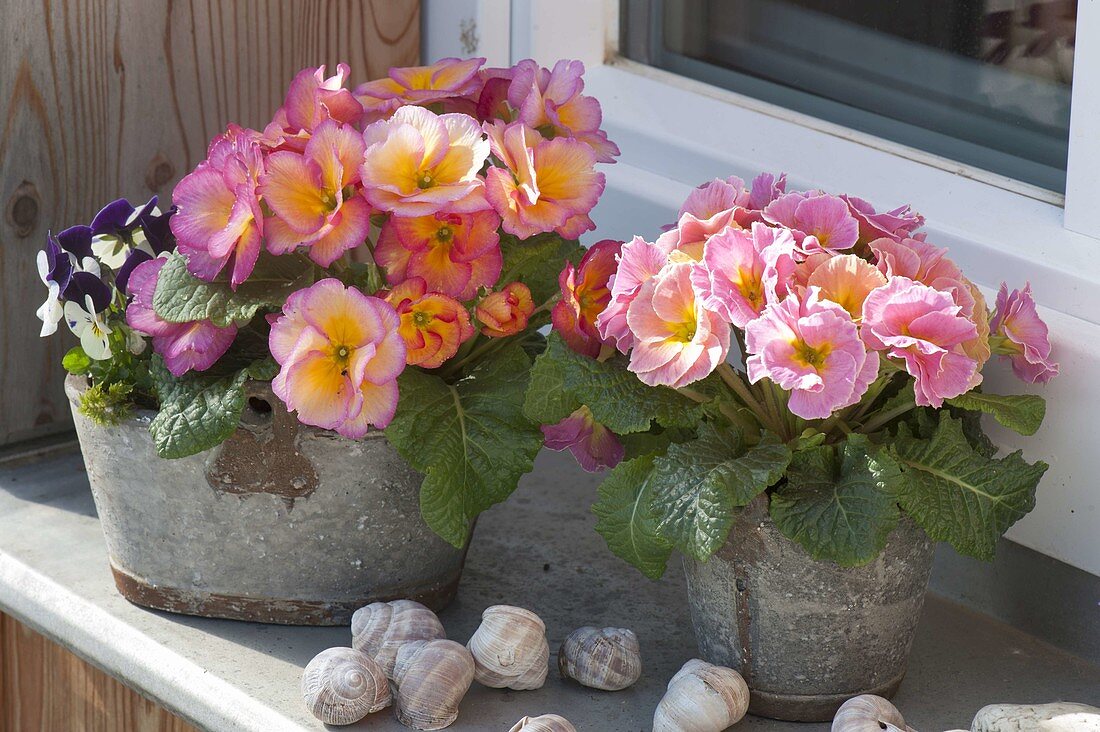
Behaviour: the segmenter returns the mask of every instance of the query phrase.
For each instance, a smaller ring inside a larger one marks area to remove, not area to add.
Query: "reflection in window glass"
[[[1051,189],[1064,191],[1076,8],[1073,0],[666,0],[624,1],[624,51],[630,57],[937,154]]]

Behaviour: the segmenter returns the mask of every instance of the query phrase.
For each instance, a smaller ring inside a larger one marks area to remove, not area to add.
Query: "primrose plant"
[[[150,432],[160,457],[179,458],[214,448],[238,427],[248,381],[270,381],[272,393],[302,422],[356,439],[377,428],[424,477],[422,503],[425,521],[446,540],[461,546],[477,513],[508,496],[542,445],[542,432],[522,411],[533,357],[546,346],[538,329],[550,322],[561,262],[580,258],[579,236],[595,227],[589,215],[605,186],[596,164],[613,162],[619,151],[600,128],[600,104],[583,93],[582,63],[562,60],[549,70],[527,59],[510,68],[483,68],[484,59],[446,59],[431,66],[392,69],[387,78],[347,88],[348,66],[327,77],[323,68],[302,70],[291,82],[284,104],[262,131],[232,125],[211,142],[206,157],[174,187],[172,207],[160,212],[155,198],[137,210],[123,199],[106,206],[88,226],[75,226],[49,238],[38,265],[49,296],[39,311],[45,336],[53,333],[61,316],[81,341],[63,359],[68,372],[88,379],[79,409],[98,423],[118,422],[136,405],[156,409]]]
[[[1028,383],[1045,383],[1057,374],[1046,326],[1039,317],[1029,286],[1011,291],[1002,284],[992,314],[980,290],[921,232],[923,219],[906,205],[883,213],[856,197],[786,189],[786,177],[763,174],[747,186],[739,178],[718,179],[694,189],[680,211],[678,222],[654,241],[600,242],[562,272],[549,347],[536,361],[525,412],[544,425],[548,447],[571,450],[587,470],[614,466],[599,491],[597,528],[614,551],[653,578],[661,574],[672,548],[704,561],[726,541],[737,514],[752,501],[764,501],[779,530],[817,559],[858,566],[876,557],[904,513],[935,539],[949,542],[962,552],[990,560],[998,536],[1033,507],[1035,490],[1047,465],[1026,463],[1018,451],[1001,458],[979,422],[983,413],[1023,435],[1035,433],[1044,417],[1045,403],[1039,395],[998,396],[982,389],[984,367],[994,353],[1010,362],[1015,374]]]

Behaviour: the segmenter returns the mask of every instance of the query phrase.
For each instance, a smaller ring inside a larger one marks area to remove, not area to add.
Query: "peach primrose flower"
[[[739,328],[759,316],[768,303],[778,303],[787,293],[787,285],[795,269],[795,241],[789,230],[770,227],[758,222],[753,224],[750,231],[727,228],[710,238],[705,245],[702,263],[693,269],[692,281],[705,306]]]
[[[407,351],[406,363],[427,368],[437,368],[456,353],[461,343],[467,340],[475,334],[468,312],[462,304],[453,298],[436,292],[428,292],[424,279],[414,277],[406,280],[392,290],[386,299],[395,309],[400,319],[398,331],[405,343]]]
[[[807,287],[818,287],[822,298],[838,304],[848,312],[852,319],[858,322],[862,316],[863,303],[870,292],[886,283],[886,278],[874,265],[855,255],[847,254],[829,257],[813,269],[807,280]]]
[[[814,191],[800,193],[788,193],[780,196],[767,205],[762,212],[763,218],[770,223],[791,228],[802,252],[809,254],[819,251],[835,253],[848,249],[856,244],[859,234],[859,223],[850,213],[848,203],[839,198]]]
[[[634,336],[627,321],[628,309],[644,283],[661,271],[668,261],[667,253],[655,244],[644,241],[641,237],[635,236],[630,242],[624,243],[617,258],[618,264],[608,283],[611,295],[608,304],[595,320],[597,332],[603,340],[614,344],[619,351],[626,354],[634,346]]]
[[[386,117],[403,105],[425,105],[457,97],[467,97],[478,91],[481,85],[478,76],[479,69],[485,62],[484,58],[459,59],[455,58],[444,58],[429,66],[390,68],[387,78],[370,81],[355,87],[354,95],[362,105],[369,120],[373,121]]]
[[[189,272],[204,280],[213,280],[225,267],[229,266],[231,287],[235,288],[251,274],[259,254],[264,230],[264,219],[257,191],[258,180],[265,168],[256,132],[231,125],[227,131],[212,141],[207,158],[177,184],[173,192],[173,200],[179,211],[170,219],[169,226],[177,241],[178,250],[187,258]]]
[[[474,298],[480,287],[490,287],[499,279],[502,266],[498,229],[501,220],[491,209],[467,214],[440,213],[421,217],[391,217],[383,226],[374,252],[377,263],[386,270],[387,281],[393,286],[410,277],[421,277],[427,284],[428,290],[442,293],[464,301]]]
[[[504,337],[516,334],[524,330],[535,308],[530,290],[524,283],[512,282],[499,291],[488,294],[477,306],[475,312],[477,319],[483,326],[480,332],[490,337]]]
[[[569,347],[579,353],[595,358],[599,356],[605,344],[597,329],[595,321],[612,299],[608,281],[616,269],[616,259],[622,249],[622,242],[611,240],[603,240],[591,246],[576,267],[568,262],[559,277],[560,299],[551,312],[553,326],[563,337]]]
[[[370,230],[370,206],[360,195],[349,191],[349,187],[358,182],[358,168],[365,146],[360,135],[351,127],[327,119],[319,125],[301,153],[288,150],[274,152],[267,157],[267,172],[261,177],[260,190],[275,216],[266,221],[267,248],[274,254],[284,254],[307,245],[309,257],[320,266],[329,266],[347,251],[363,243]]]
[[[502,218],[504,231],[521,238],[527,238],[543,232],[555,231],[566,239],[573,239],[596,227],[588,215],[605,187],[604,175],[595,171],[596,156],[590,147],[574,139],[564,138],[545,140],[531,128],[518,123],[505,127],[502,122],[487,127],[493,154],[504,164],[505,168],[493,167],[487,173],[485,197]]]
[[[363,106],[344,85],[351,71],[347,64],[338,63],[336,75],[325,77],[325,66],[304,69],[296,74],[289,87],[283,106],[276,111],[272,121],[264,130],[264,140],[273,148],[288,148],[301,150],[315,128],[325,121],[330,119],[343,124],[357,124],[363,116]]]
[[[791,295],[780,303],[768,305],[762,316],[749,322],[745,329],[747,351],[751,354],[747,360],[747,373],[752,384],[766,377],[790,393],[788,407],[792,413],[805,419],[825,419],[838,409],[857,403],[877,376],[879,363],[877,354],[869,354],[849,313],[837,304],[823,299],[819,290],[811,288],[806,298]]]
[[[379,209],[401,216],[424,216],[439,212],[464,213],[485,209],[484,181],[478,175],[489,154],[489,146],[477,121],[464,114],[436,114],[422,107],[404,105],[388,119],[375,122],[367,127],[363,134],[367,147],[360,170],[367,200]]]
[[[731,211],[736,208],[747,208],[751,197],[743,180],[735,176],[731,176],[725,179],[716,178],[693,189],[679,210],[679,216],[689,213],[697,219],[709,219],[717,214]]]
[[[872,291],[864,302],[861,336],[868,347],[904,361],[907,372],[915,378],[916,403],[921,406],[941,407],[944,400],[962,394],[980,381],[977,361],[966,354],[961,344],[977,336],[977,328],[973,322],[960,314],[962,309],[951,294],[900,276],[889,279],[887,284]]]
[[[870,242],[883,236],[899,241],[911,237],[916,230],[923,226],[925,220],[923,216],[913,211],[910,205],[904,205],[885,212],[876,212],[872,204],[855,196],[843,195],[839,197],[848,204],[850,213],[859,222],[859,241]]]
[[[719,315],[707,309],[696,295],[691,282],[691,271],[697,265],[689,261],[671,261],[658,273],[643,283],[627,311],[627,322],[635,340],[628,367],[644,383],[651,386],[663,385],[678,388],[702,379],[724,362],[729,349],[731,327]]]
[[[997,337],[996,353],[1009,357],[1014,372],[1019,378],[1030,383],[1046,383],[1059,374],[1059,365],[1051,359],[1051,347],[1047,325],[1039,318],[1029,283],[1021,290],[1008,291],[1007,284],[1002,283],[997,296],[995,316],[990,327]]]
[[[393,307],[379,298],[366,295],[353,287],[346,287],[338,280],[329,277],[288,296],[281,316],[270,316],[269,349],[281,368],[272,383],[273,390],[303,423],[334,430],[345,437],[356,439],[365,435],[370,427],[383,428],[393,419],[398,401],[397,378],[406,366],[406,346],[398,331],[399,319]]]
[[[625,448],[614,433],[595,419],[587,406],[582,406],[556,425],[545,425],[541,426],[545,439],[544,445],[551,450],[560,451],[568,449],[586,472],[595,472],[616,466],[625,456]]]

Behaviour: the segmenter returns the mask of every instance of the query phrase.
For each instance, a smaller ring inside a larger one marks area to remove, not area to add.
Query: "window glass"
[[[1064,190],[1077,2],[1068,0],[624,0],[624,51],[629,57],[936,154],[1057,191]]]

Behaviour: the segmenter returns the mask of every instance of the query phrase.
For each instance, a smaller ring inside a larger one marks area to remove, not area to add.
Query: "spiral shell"
[[[875,695],[866,694],[851,698],[840,707],[834,717],[831,728],[832,732],[899,732],[910,730],[895,706],[886,699]]]
[[[653,732],[719,732],[736,723],[746,714],[749,701],[749,690],[743,678],[733,669],[714,665],[698,659],[691,659],[670,680],[665,694],[656,708],[653,723]]]
[[[508,732],[577,732],[575,727],[567,720],[557,714],[548,714],[535,717],[524,716]]]
[[[483,611],[481,624],[467,644],[476,662],[475,678],[478,682],[489,687],[519,690],[536,689],[543,685],[548,673],[549,648],[543,621],[534,613],[526,609],[496,604]]]
[[[638,680],[642,671],[642,666],[639,642],[633,631],[623,628],[600,628],[584,626],[571,633],[561,645],[558,655],[558,663],[561,676],[575,680],[584,686],[607,691],[615,691],[627,688]]]
[[[323,651],[313,658],[304,670],[301,683],[302,696],[307,706],[316,718],[327,724],[342,725],[354,723],[369,714],[391,705],[392,697],[388,682],[379,665],[367,655],[352,648],[334,647]]]
[[[393,680],[396,686],[396,716],[402,724],[420,730],[438,730],[449,726],[457,718],[459,705],[473,681],[474,675],[474,661],[468,649],[455,641],[437,639],[411,641],[402,645],[398,651],[394,667]]]
[[[381,665],[387,677],[392,679],[394,663],[398,650],[404,643],[414,640],[446,639],[445,630],[435,613],[420,603],[409,600],[396,600],[389,602],[376,602],[361,608],[354,613],[351,620],[352,646],[370,656]]]

